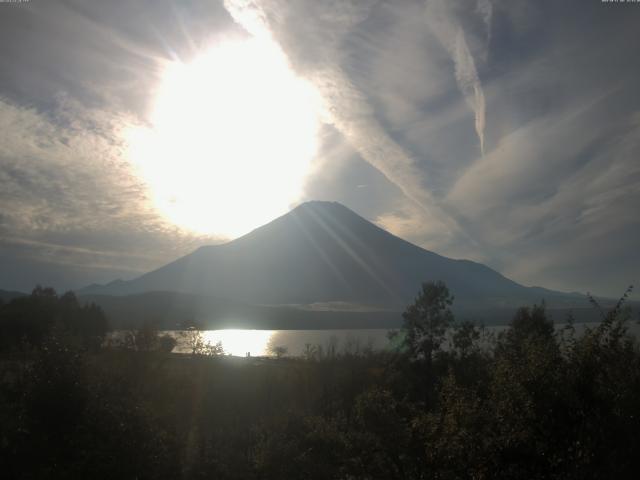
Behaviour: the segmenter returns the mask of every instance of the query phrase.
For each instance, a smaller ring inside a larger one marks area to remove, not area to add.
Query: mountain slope
[[[27,295],[28,294],[22,292],[12,291],[0,290],[0,301],[4,302],[8,302],[13,299],[16,298],[22,297]]]
[[[118,281],[102,287],[93,286],[79,292],[83,294],[126,295],[155,291],[170,291],[227,298],[253,304],[308,304],[316,302],[346,302],[392,308],[402,308],[413,299],[423,280],[444,280],[454,294],[458,305],[485,302],[496,304],[513,304],[538,300],[542,298],[571,299],[576,297],[542,289],[524,287],[481,264],[465,260],[453,260],[418,247],[381,229],[340,204],[328,202],[309,202],[299,206],[287,214],[227,244],[204,247],[163,267],[128,282]]]
[[[399,328],[401,318],[398,312],[386,310],[331,310],[282,306],[252,305],[220,298],[172,292],[155,291],[146,293],[122,296],[96,295],[84,295],[79,297],[82,302],[97,304],[104,310],[112,329],[124,329],[137,328],[146,322],[151,322],[156,328],[171,330],[181,329],[195,322],[207,329],[243,328],[254,329],[297,329],[382,328]]]

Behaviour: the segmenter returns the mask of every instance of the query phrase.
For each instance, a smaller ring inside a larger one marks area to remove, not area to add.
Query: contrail
[[[485,31],[487,40],[486,44],[488,52],[488,48],[491,38],[491,28],[493,13],[493,7],[490,0],[478,0],[476,8],[476,12],[482,17],[485,27]]]
[[[484,157],[485,142],[484,138],[486,107],[484,94],[474,59],[469,49],[464,31],[449,9],[448,5],[440,0],[432,0],[427,3],[426,14],[426,20],[431,30],[451,57],[454,63],[456,82],[467,103],[475,114],[475,128],[480,144],[481,153]],[[490,24],[492,16],[492,8],[489,0],[479,0],[477,6],[477,12],[481,14],[488,36],[490,31]]]
[[[475,127],[480,143],[481,152],[484,157],[484,139],[485,117],[485,97],[472,55],[469,50],[462,28],[458,28],[455,44],[454,60],[456,81],[466,101],[475,113]]]

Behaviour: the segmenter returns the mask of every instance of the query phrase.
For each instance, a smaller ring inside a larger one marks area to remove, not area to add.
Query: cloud
[[[335,126],[361,157],[383,174],[386,178],[400,189],[416,208],[421,209],[437,224],[439,229],[450,236],[454,235],[472,242],[460,228],[454,217],[447,213],[423,183],[424,172],[420,169],[413,154],[405,147],[394,140],[378,119],[365,93],[360,90],[341,66],[344,57],[343,44],[347,35],[368,19],[375,2],[299,2],[292,4],[285,2],[237,1],[229,0],[224,2],[232,17],[255,35],[272,35],[283,48],[295,70],[313,83],[323,98],[327,115],[326,120]],[[304,29],[300,29],[300,17],[305,18]]]
[[[36,106],[42,110],[56,107],[55,97],[62,91],[88,107],[127,111],[143,116],[149,107],[151,97],[148,93],[158,80],[163,65],[174,59],[189,60],[205,46],[229,37],[247,35],[244,31],[236,26],[220,3],[206,0],[192,0],[185,2],[162,0],[131,2],[124,0],[112,0],[108,4],[98,1],[69,0],[62,2],[32,2],[24,8],[3,8],[0,32],[0,93],[11,100]]]
[[[30,260],[87,268],[139,272],[163,263],[201,244],[215,239],[192,236],[179,230],[166,222],[147,200],[147,188],[136,176],[128,161],[121,133],[133,120],[125,116],[103,111],[90,111],[68,99],[62,99],[54,119],[31,108],[21,107],[0,98],[0,246]]]
[[[180,256],[205,243],[217,243],[223,239],[189,235],[166,222],[147,202],[147,189],[130,166],[121,134],[126,125],[144,123],[163,65],[176,58],[187,61],[207,46],[224,39],[247,35],[235,24],[221,4],[202,0],[179,3],[169,0],[134,2],[115,0],[108,5],[103,2],[70,0],[63,2],[31,2],[26,8],[4,8],[0,23],[0,257],[0,287],[29,290],[35,281],[48,282],[61,288],[79,287],[94,281],[108,281],[121,276],[130,277],[157,267]]]
[[[299,74],[313,81],[325,99],[327,115],[314,168],[307,181],[305,199],[339,200],[395,233],[439,253],[480,260],[522,282],[569,290],[580,289],[615,295],[636,278],[640,260],[636,252],[640,231],[635,210],[638,200],[638,67],[631,49],[640,39],[637,26],[639,11],[631,6],[612,9],[597,2],[502,0],[318,1],[250,0],[209,1],[109,2],[33,2],[25,9],[5,9],[0,23],[0,260],[28,282],[40,274],[60,282],[54,262],[62,263],[75,284],[148,270],[178,256],[206,240],[186,235],[168,224],[148,205],[146,190],[128,165],[118,129],[145,118],[162,65],[174,58],[187,60],[211,43],[250,34],[274,36]]]
[[[476,6],[476,11],[481,17],[485,25],[486,31],[487,44],[491,43],[490,42],[491,36],[491,27],[493,15],[493,6],[490,0],[478,0]],[[486,62],[486,56],[485,59]]]
[[[506,135],[486,157],[469,167],[450,190],[446,202],[464,218],[465,227],[493,248],[487,252],[489,262],[519,281],[562,289],[594,290],[596,284],[602,293],[616,295],[636,279],[638,264],[631,260],[639,234],[634,205],[640,203],[640,167],[635,159],[640,152],[640,126],[638,113],[623,114],[611,108],[627,95],[624,90],[609,88],[598,97],[585,102],[582,96],[573,97],[573,102],[528,122]]]
[[[597,202],[602,215],[599,222],[578,222],[594,200],[580,197],[585,185],[572,183],[579,171],[591,180],[599,175],[591,168],[597,151],[601,169],[617,154],[620,139],[616,129],[626,129],[637,105],[623,101],[632,97],[631,73],[623,68],[624,44],[632,41],[630,22],[622,27],[620,14],[605,19],[597,7],[581,9],[581,16],[570,15],[571,5],[479,0],[470,9],[468,2],[431,0],[425,2],[386,3],[340,2],[340,10],[320,2],[225,2],[235,19],[248,28],[275,36],[297,71],[314,82],[326,100],[332,124],[354,151],[348,156],[336,155],[331,167],[311,176],[308,186],[315,192],[352,177],[355,170],[366,179],[367,170],[358,163],[362,158],[402,190],[405,197],[384,194],[384,205],[364,211],[382,227],[440,253],[483,261],[527,284],[536,283],[556,287],[596,285],[604,292],[615,294],[607,281],[576,274],[579,266],[606,236],[625,230],[628,238],[638,238],[638,229],[610,219],[628,217],[611,214],[623,204]],[[631,175],[627,185],[602,184],[602,191],[593,192],[594,198],[620,198],[612,192],[628,192],[637,181]],[[607,44],[590,43],[585,47],[583,29],[595,28]],[[577,249],[570,242],[572,228],[588,242]],[[629,277],[610,260],[606,270]],[[620,72],[617,77],[601,74],[606,70]],[[343,197],[358,205],[357,195]],[[337,168],[339,161],[350,168]],[[564,272],[553,265],[566,265]]]
[[[426,10],[426,21],[432,31],[450,55],[455,66],[455,75],[458,86],[469,106],[475,112],[475,127],[480,144],[480,151],[484,156],[485,146],[486,103],[484,94],[474,58],[469,49],[463,27],[456,18],[452,6],[456,2],[446,2],[442,0],[428,0]],[[489,0],[480,0],[477,4],[477,11],[481,16],[486,28],[486,40],[482,57],[487,58],[491,28],[492,8]]]

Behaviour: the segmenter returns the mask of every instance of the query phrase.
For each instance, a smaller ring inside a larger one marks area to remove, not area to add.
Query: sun
[[[201,233],[236,237],[286,212],[299,197],[312,160],[316,153],[319,112],[318,96],[312,86],[292,71],[284,54],[274,42],[264,38],[251,38],[240,41],[230,41],[214,46],[189,63],[174,62],[165,69],[150,117],[150,128],[136,128],[129,137],[129,154],[138,172],[149,187],[154,204],[167,219],[180,227]]]

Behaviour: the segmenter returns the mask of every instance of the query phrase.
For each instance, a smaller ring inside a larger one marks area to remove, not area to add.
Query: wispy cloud
[[[637,170],[640,99],[636,91],[640,70],[630,46],[639,43],[638,8],[604,8],[599,2],[503,0],[318,1],[253,0],[108,2],[71,0],[64,2],[32,2],[26,9],[3,9],[0,29],[0,263],[24,270],[25,282],[43,272],[43,262],[58,262],[75,271],[74,282],[148,270],[209,240],[189,236],[167,224],[147,202],[146,190],[129,167],[118,129],[145,116],[163,63],[176,58],[187,60],[211,43],[250,34],[271,35],[299,74],[313,81],[325,100],[327,113],[319,143],[319,156],[307,182],[306,197],[340,201],[396,233],[439,253],[481,260],[524,283],[616,294],[621,284],[638,279],[640,228],[635,212],[640,181]]]
[[[419,168],[414,155],[406,148],[396,142],[379,121],[366,95],[354,83],[341,66],[343,54],[341,47],[345,37],[358,25],[367,19],[374,2],[340,2],[335,5],[315,2],[300,2],[293,4],[286,2],[239,1],[227,0],[225,4],[232,16],[255,35],[271,35],[278,41],[287,54],[294,68],[312,82],[320,93],[325,103],[326,121],[334,125],[361,156],[401,190],[417,209],[422,210],[446,235],[462,237],[472,242],[450,214],[444,211],[438,201],[423,184],[424,172]],[[305,18],[305,29],[299,29],[299,15]]]
[[[442,0],[428,0],[426,8],[426,20],[428,25],[443,46],[448,52],[455,66],[455,77],[459,88],[470,108],[475,112],[475,128],[480,144],[480,152],[484,155],[485,143],[486,102],[475,61],[468,46],[464,29],[456,17],[452,7],[455,3]],[[480,0],[477,4],[477,13],[481,16],[486,28],[486,40],[482,49],[483,57],[487,57],[491,29],[492,7],[489,0]]]
[[[68,99],[63,99],[53,118],[31,108],[21,107],[0,98],[0,241],[3,245],[22,246],[22,255],[52,263],[89,266],[141,272],[150,267],[157,266],[198,245],[215,239],[194,237],[177,229],[166,222],[147,200],[147,188],[136,176],[126,156],[126,146],[120,131],[132,123],[131,118],[113,113],[87,110]]]
[[[262,28],[281,45],[296,70],[314,82],[325,99],[333,126],[353,148],[356,155],[378,170],[404,193],[405,198],[388,199],[384,210],[369,213],[380,225],[441,253],[483,261],[529,284],[543,284],[558,288],[586,285],[577,278],[575,265],[585,257],[571,250],[568,233],[572,229],[593,240],[625,227],[611,214],[614,203],[599,202],[596,210],[585,207],[596,200],[580,196],[580,188],[569,179],[590,162],[596,149],[602,162],[615,156],[619,145],[613,125],[627,125],[632,105],[618,106],[619,99],[629,98],[631,86],[623,80],[606,83],[599,73],[604,64],[621,71],[611,57],[612,48],[629,40],[631,27],[614,29],[614,19],[603,19],[595,6],[570,26],[555,15],[571,11],[556,4],[479,0],[475,2],[428,0],[424,3],[341,2],[338,10],[322,2],[272,2],[228,0],[225,4],[237,21],[247,28]],[[585,30],[589,14],[599,18],[598,28],[607,33],[609,46],[595,43],[587,49],[575,32]],[[631,192],[636,181],[632,175],[622,185],[604,184],[594,198],[621,198],[612,191]],[[595,211],[609,212],[607,221],[584,223],[576,219]],[[529,259],[528,251],[568,266],[563,272],[548,264]],[[597,175],[592,169],[586,169],[586,179]],[[353,166],[358,160],[341,156]],[[612,123],[602,129],[603,118]],[[589,282],[604,285],[591,276]],[[639,236],[634,226],[631,238]],[[531,36],[534,26],[539,36]]]
[[[478,0],[476,6],[476,11],[481,17],[484,23],[485,29],[486,40],[485,53],[483,60],[486,62],[488,58],[488,53],[491,40],[492,25],[493,13],[493,6],[490,0]]]

